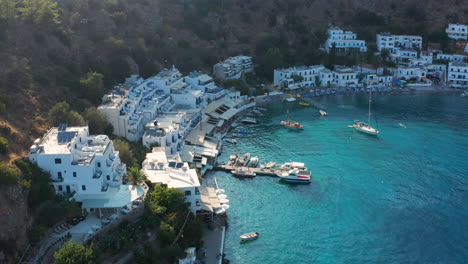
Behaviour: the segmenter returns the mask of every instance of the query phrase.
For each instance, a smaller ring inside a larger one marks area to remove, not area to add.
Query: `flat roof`
[[[70,148],[68,143],[72,142],[76,137],[78,133],[89,130],[87,126],[81,127],[66,127],[66,129],[62,131],[58,131],[58,127],[52,127],[42,138],[38,144],[43,146],[43,152],[40,153],[49,154],[67,154],[71,152],[71,148]],[[64,141],[60,142],[59,134],[63,134],[63,132],[69,132],[67,136],[69,135],[65,143]],[[73,137],[73,132],[77,132],[75,133]]]
[[[73,197],[77,202],[82,202],[82,208],[118,208],[123,207],[131,203],[141,197],[145,195],[146,190],[145,190],[144,186],[136,185],[122,185],[118,186],[110,186],[106,192],[101,194],[78,194]]]

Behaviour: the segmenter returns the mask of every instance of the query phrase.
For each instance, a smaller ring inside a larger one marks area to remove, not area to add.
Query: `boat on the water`
[[[377,136],[380,132],[380,131],[372,127],[368,124],[360,121],[359,120],[355,120],[353,126],[355,129],[361,132],[366,134],[373,135]]]
[[[234,170],[230,172],[235,176],[243,178],[252,178],[256,176],[256,173],[249,170],[245,170],[237,169],[239,170]]]
[[[291,128],[296,129],[300,129],[300,130],[304,129],[304,126],[300,124],[301,123],[289,119],[289,110],[287,110],[287,118],[286,120],[282,120],[280,123],[285,126]]]
[[[257,120],[255,118],[251,117],[246,117],[242,119],[241,122],[244,123],[253,124],[257,124]]]
[[[464,97],[468,97],[468,90],[467,92],[466,90],[462,92],[460,96]]]
[[[302,170],[303,171],[307,171],[307,167],[305,167],[305,163],[297,162],[290,161],[292,162],[287,162],[278,166],[279,168],[279,169],[288,171],[294,169]]]
[[[249,167],[253,167],[253,168],[257,167],[259,159],[258,156],[254,156],[256,157],[252,157],[250,160]]]
[[[238,154],[232,154],[234,155],[230,155],[229,160],[229,165],[235,165],[238,158]]]
[[[224,140],[228,143],[235,144],[237,143],[237,140],[232,138],[227,138]]]
[[[326,112],[323,110],[319,110],[320,115],[323,116],[327,116],[327,112]]]
[[[240,236],[241,242],[245,242],[254,240],[258,238],[259,237],[259,233],[257,232],[254,232],[250,233],[244,234]]]
[[[301,101],[299,104],[299,105],[307,107],[310,106],[310,103],[304,102],[306,101]]]
[[[293,97],[288,97],[284,99],[284,100],[288,102],[293,102],[297,100]]]
[[[268,168],[273,168],[276,164],[276,162],[272,161],[268,162],[265,166],[265,168],[270,169]]]
[[[277,175],[279,177],[283,180],[288,182],[301,183],[310,183],[311,181],[311,172],[302,170],[294,169],[291,170],[286,172],[278,172]]]
[[[250,153],[247,153],[243,155],[238,159],[237,165],[244,166],[246,166],[250,159]]]
[[[370,135],[375,135],[375,136],[379,135],[380,131],[374,128],[370,125],[371,115],[372,89],[370,89],[369,92],[368,111],[368,123],[365,123],[358,120],[355,120],[353,125],[351,126],[354,127],[357,131]]]

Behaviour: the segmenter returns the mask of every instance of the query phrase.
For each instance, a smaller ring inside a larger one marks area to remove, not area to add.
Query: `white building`
[[[331,86],[334,82],[334,76],[332,71],[328,69],[324,69],[320,71],[320,86],[323,87],[327,87]]]
[[[449,38],[458,40],[459,39],[464,40],[468,40],[468,25],[460,24],[449,24],[447,28],[446,29],[446,33],[447,33]]]
[[[194,88],[190,83],[185,82],[180,72],[174,67],[171,69],[166,69],[162,71],[155,76],[145,80],[137,76],[133,76],[127,79],[125,85],[118,87],[103,97],[103,103],[97,108],[107,116],[108,121],[113,125],[114,129],[113,134],[124,137],[131,141],[138,141],[142,138],[146,124],[153,121],[159,113],[169,112],[177,105],[189,108],[196,108],[203,109],[208,104],[207,100],[208,96],[204,93],[204,89],[210,91],[210,100],[215,100],[227,94],[222,90],[216,89],[216,86],[211,85],[207,75],[202,78],[207,81],[204,86],[198,82]],[[186,78],[191,82],[197,83],[193,78]],[[213,92],[209,89],[213,88]]]
[[[182,191],[185,195],[186,201],[190,203],[190,209],[195,215],[197,211],[202,209],[201,197],[199,187],[200,189],[200,184],[197,173],[195,169],[190,169],[188,164],[182,161],[178,153],[171,155],[167,155],[164,148],[153,148],[152,152],[147,154],[142,166],[142,171],[146,176],[148,180],[155,184],[160,184],[165,185],[169,188],[174,188]]]
[[[408,62],[410,59],[414,59],[418,58],[418,53],[416,50],[410,49],[398,49],[394,51],[396,52],[391,53],[390,56],[391,60],[395,62],[396,63]]]
[[[81,202],[83,207],[93,212],[93,209],[118,208],[131,205],[133,201],[140,198],[145,194],[144,186],[123,185],[123,179],[126,174],[126,165],[120,162],[119,152],[115,151],[112,141],[105,135],[99,135],[95,136],[89,135],[88,127],[68,127],[64,123],[57,127],[53,127],[41,138],[36,140],[30,150],[29,157],[30,161],[36,164],[44,170],[50,173],[53,187],[57,193],[66,194],[76,193],[73,197],[77,202]]]
[[[467,56],[463,55],[452,54],[448,54],[438,53],[436,57],[437,60],[445,60],[451,62],[464,62]]]
[[[305,66],[293,67],[285,69],[274,69],[274,85],[281,87],[286,87],[290,89],[305,87],[314,87],[318,85],[321,77],[319,75],[321,70],[326,68],[322,65],[315,65],[311,66]],[[295,82],[292,76],[298,76],[302,77],[302,81]]]
[[[342,87],[348,87],[357,85],[359,82],[358,75],[357,77],[358,73],[357,71],[353,69],[348,67],[335,65],[333,72],[332,70],[333,78],[333,82],[332,82],[335,86]]]
[[[235,79],[239,79],[243,73],[253,71],[253,64],[252,57],[248,56],[244,56],[240,55],[240,56],[231,57],[223,61],[218,63],[213,66],[213,74],[215,78],[222,80]]]
[[[378,51],[382,51],[384,49],[390,50],[391,52],[395,52],[399,49],[412,49],[417,50],[415,49],[422,50],[422,41],[423,41],[421,36],[413,35],[393,35],[387,32],[377,34],[377,47]]]
[[[339,51],[346,51],[350,50],[355,49],[361,52],[366,52],[367,50],[366,44],[364,40],[358,40],[356,34],[351,31],[344,31],[337,27],[330,27],[327,32],[328,34],[328,38],[325,44],[325,50],[329,53],[334,44],[338,52]]]
[[[436,77],[440,80],[444,81],[446,79],[447,67],[445,64],[429,64],[424,66],[427,72],[427,77]]]
[[[118,87],[103,97],[103,102],[97,109],[107,116],[108,121],[112,124],[114,129],[113,134],[124,137],[131,141],[137,141],[141,139],[144,131],[144,125],[154,119],[160,111],[168,111],[176,105],[172,102],[171,97],[158,87],[152,79],[146,80],[133,76],[127,80],[123,87]]]
[[[450,62],[449,64],[447,76],[447,81],[451,87],[464,88],[468,88],[468,63],[456,62]]]
[[[394,77],[398,79],[410,80],[414,80],[420,82],[424,80],[426,78],[427,70],[421,67],[413,67],[399,66],[394,73]]]
[[[389,75],[383,75],[371,73],[367,73],[369,74],[365,74],[363,81],[369,87],[388,87],[392,85],[393,76]]]
[[[432,64],[433,62],[433,53],[429,51],[428,51],[425,50],[420,52],[420,59],[423,59],[428,64]]]
[[[191,130],[191,120],[187,120],[187,116],[185,112],[177,112],[173,113],[167,113],[158,115],[156,119],[152,122],[148,123],[145,128],[145,132],[143,136],[142,141],[143,145],[148,148],[153,144],[157,144],[158,146],[165,147],[168,154],[174,154],[182,150],[184,139],[188,134]]]

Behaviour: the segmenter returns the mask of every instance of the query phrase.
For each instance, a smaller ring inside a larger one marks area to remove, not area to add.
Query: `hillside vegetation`
[[[13,160],[26,156],[31,142],[62,117],[48,114],[50,109],[56,105],[55,114],[65,111],[75,124],[91,123],[98,124],[93,106],[97,105],[104,92],[130,74],[137,73],[146,77],[174,64],[184,73],[197,69],[209,72],[213,64],[225,57],[239,54],[252,55],[257,65],[257,73],[261,79],[271,78],[272,68],[297,64],[311,64],[326,63],[326,57],[317,49],[324,43],[326,28],[332,24],[354,30],[360,38],[374,42],[376,32],[383,31],[423,35],[425,42],[430,41],[445,43],[446,37],[443,31],[448,22],[468,23],[468,7],[465,0],[274,0],[60,0],[0,0],[0,161],[5,162],[1,166],[13,166]],[[1,220],[0,233],[0,245],[8,244],[8,248],[0,248],[0,263],[3,256],[15,256],[27,246],[32,223],[26,200],[29,192],[17,184],[4,185],[0,186],[0,209],[12,215]],[[109,127],[95,128],[101,131],[109,131]],[[16,214],[15,206],[21,209],[21,213]],[[21,232],[11,232],[21,226]]]

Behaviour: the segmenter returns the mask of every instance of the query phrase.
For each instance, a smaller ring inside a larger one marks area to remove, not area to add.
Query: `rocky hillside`
[[[325,29],[332,24],[356,31],[360,37],[370,41],[374,40],[376,32],[383,31],[422,34],[426,40],[438,41],[445,37],[442,31],[448,22],[468,23],[468,7],[465,0],[277,0],[269,1],[255,0],[57,0],[58,4],[53,0],[0,0],[0,135],[9,141],[10,151],[6,154],[0,154],[0,161],[7,162],[26,155],[30,143],[47,129],[46,114],[53,105],[61,101],[68,101],[76,111],[82,111],[88,106],[97,104],[98,100],[84,96],[81,89],[80,78],[90,71],[102,73],[107,89],[133,72],[148,76],[173,64],[186,73],[195,69],[210,71],[213,64],[224,57],[241,53],[254,56],[256,63],[263,65],[268,63],[268,50],[278,47],[281,65],[323,63],[324,57],[318,48],[325,40]],[[0,246],[13,239],[20,241],[7,250],[3,250],[3,254],[15,255],[15,249],[21,250],[25,247],[31,220],[25,207],[21,206],[21,200],[26,198],[19,186],[1,190],[0,208],[2,212],[9,212],[9,217],[2,217],[0,228]]]

